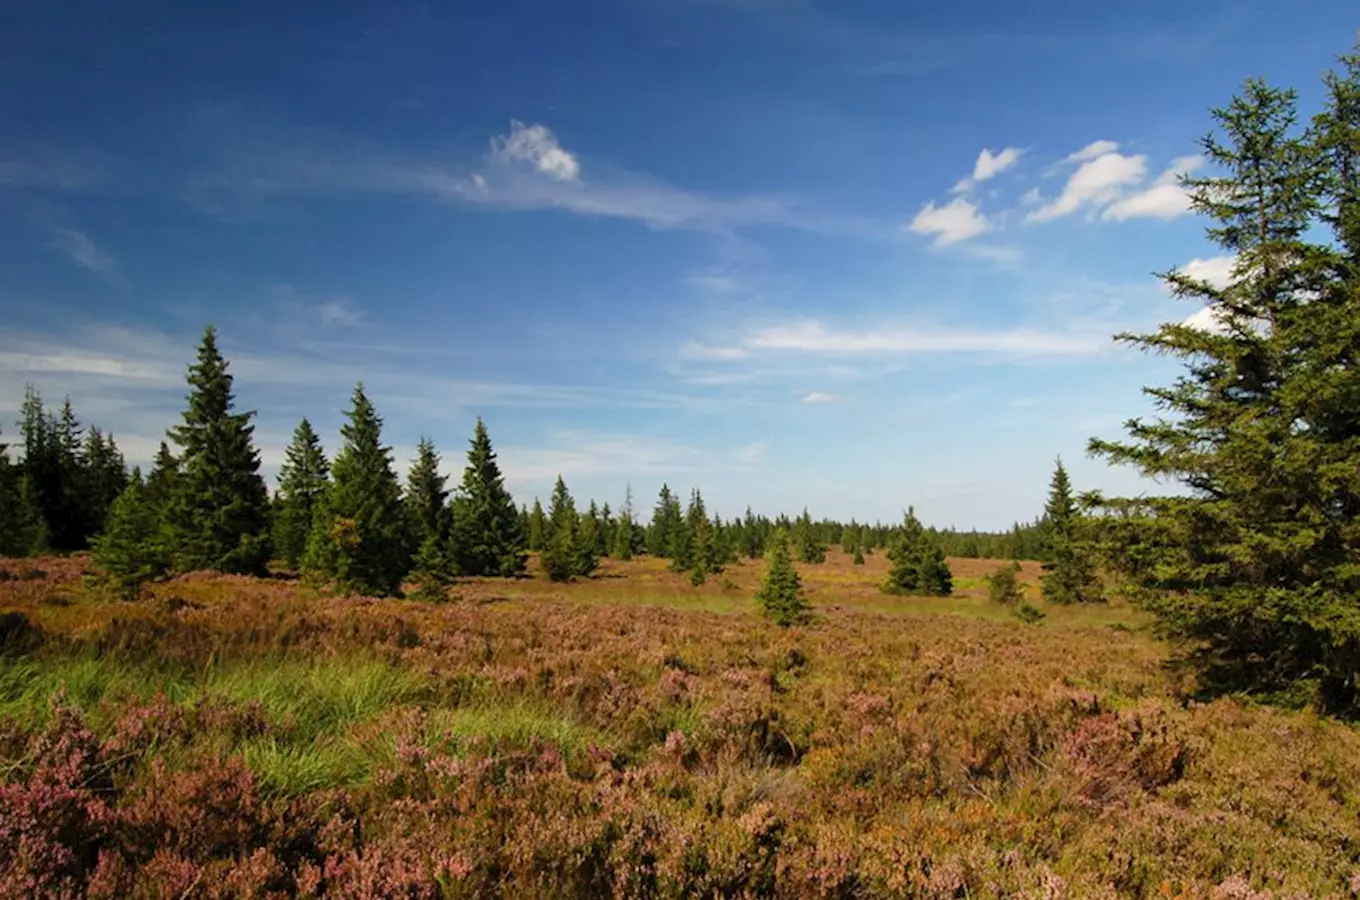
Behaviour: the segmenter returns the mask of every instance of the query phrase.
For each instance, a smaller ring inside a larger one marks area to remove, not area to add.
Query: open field
[[[537,579],[462,582],[451,604],[318,596],[295,580],[191,575],[153,586],[141,602],[110,602],[82,585],[82,558],[9,562],[0,590],[0,845],[0,896],[193,897],[1116,897],[1348,897],[1360,894],[1360,739],[1349,725],[1223,699],[1197,704],[1136,611],[1118,605],[1053,609],[1033,627],[986,600],[985,577],[1000,561],[951,560],[958,594],[950,598],[888,598],[876,589],[887,564],[880,554],[858,568],[833,549],[827,565],[800,567],[818,616],[814,625],[781,631],[753,615],[759,562],[732,567],[697,590],[656,560],[607,561],[597,578],[564,586]],[[1037,566],[1026,564],[1023,578],[1037,604]]]

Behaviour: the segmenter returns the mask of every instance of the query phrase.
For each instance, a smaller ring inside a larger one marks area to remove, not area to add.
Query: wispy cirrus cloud
[[[75,229],[55,228],[52,245],[74,264],[106,280],[116,279],[118,274],[118,262],[113,256],[101,248],[86,234]]]
[[[913,353],[989,353],[1012,354],[1088,354],[1097,352],[1109,341],[1105,335],[1072,334],[1023,328],[989,331],[927,329],[891,324],[876,328],[860,330],[830,327],[818,320],[803,320],[756,329],[744,338],[743,346],[755,350],[834,355]]]

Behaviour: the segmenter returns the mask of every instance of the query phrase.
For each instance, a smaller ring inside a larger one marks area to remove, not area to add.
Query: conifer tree
[[[411,575],[415,588],[411,596],[418,600],[440,602],[448,599],[448,591],[458,573],[447,535],[431,533],[421,543],[413,559]]]
[[[667,484],[663,483],[653,513],[647,537],[647,550],[650,555],[661,558],[670,557],[675,540],[674,532],[678,530],[681,524],[681,518],[679,504]]]
[[[893,564],[883,587],[884,592],[891,594],[949,595],[952,591],[952,577],[937,539],[922,526],[913,509],[909,507],[897,537],[888,554]]]
[[[295,430],[278,475],[279,489],[274,511],[274,541],[276,553],[287,568],[297,569],[305,553],[308,540],[315,523],[315,518],[328,486],[329,466],[319,440],[308,419],[303,418]],[[158,456],[157,471],[173,471],[173,458],[163,463]],[[168,449],[162,443],[161,450],[168,457]]]
[[[620,561],[627,561],[633,558],[634,525],[633,519],[631,486],[626,491],[625,503],[621,509],[615,529],[614,543],[611,554]]]
[[[252,442],[254,412],[234,413],[233,381],[227,363],[218,350],[215,330],[210,324],[205,331],[195,364],[189,368],[188,381],[191,389],[182,424],[172,430],[171,436],[181,449],[181,475],[168,509],[174,566],[181,570],[207,569],[233,573],[263,573],[270,554],[267,487],[258,472],[259,458]]]
[[[160,516],[164,516],[169,504],[177,489],[180,472],[179,461],[170,450],[166,442],[162,441],[160,445],[151,470],[145,481],[145,497],[148,503]]]
[[[762,527],[749,506],[746,510],[743,525],[744,552],[749,559],[757,559],[763,554],[765,545]]]
[[[1084,521],[1075,501],[1067,472],[1060,459],[1056,463],[1043,521],[1042,554],[1044,574],[1040,585],[1044,599],[1055,603],[1092,602],[1102,599],[1093,556],[1085,532]]]
[[[405,512],[409,545],[416,553],[433,539],[433,546],[447,545],[450,524],[449,493],[446,487],[447,478],[439,471],[440,457],[432,441],[422,436],[417,443],[417,454],[408,472],[406,489],[402,501]]]
[[[332,582],[342,591],[377,595],[396,595],[407,572],[409,557],[406,541],[406,524],[399,483],[392,466],[391,450],[381,443],[382,421],[359,383],[353,393],[347,422],[341,429],[343,444],[332,465],[332,483],[316,516],[303,565],[309,576]]]
[[[133,476],[110,510],[106,529],[94,542],[93,560],[104,572],[107,581],[123,599],[136,599],[144,583],[165,574],[168,567],[165,549],[160,539],[162,533],[155,512],[147,502],[140,472],[134,471]]]
[[[799,560],[804,563],[817,564],[825,562],[826,556],[826,547],[820,538],[808,512],[805,508],[803,512],[796,522],[794,529],[794,539],[796,546]]]
[[[696,587],[704,583],[708,576],[722,572],[713,524],[709,519],[699,490],[695,488],[687,515],[686,528],[689,538],[689,568],[691,583]]]
[[[1204,303],[1213,328],[1168,323],[1152,334],[1118,336],[1124,342],[1183,360],[1187,370],[1172,386],[1146,388],[1166,413],[1161,419],[1129,421],[1125,442],[1092,440],[1091,452],[1187,489],[1176,496],[1107,501],[1115,562],[1144,588],[1165,632],[1186,643],[1210,687],[1298,695],[1308,690],[1329,711],[1355,711],[1360,652],[1360,422],[1355,413],[1360,382],[1360,125],[1360,54],[1351,54],[1326,81],[1325,107],[1307,131],[1299,129],[1296,95],[1252,79],[1227,107],[1213,112],[1216,130],[1203,140],[1204,153],[1219,176],[1185,179],[1193,209],[1212,220],[1207,236],[1236,260],[1228,284],[1216,286],[1174,270],[1164,277],[1176,295]]]
[[[865,565],[866,562],[862,546],[857,543],[854,545],[852,564],[857,565]]]
[[[790,558],[788,535],[781,528],[773,533],[766,545],[765,554],[768,562],[761,588],[756,597],[757,602],[765,616],[781,626],[788,626],[806,622],[810,614],[810,607],[802,590],[801,580]]]
[[[540,501],[535,497],[533,508],[529,516],[529,523],[527,533],[527,548],[532,551],[540,552],[545,549],[547,535],[549,530],[548,522]]]
[[[579,528],[576,540],[574,574],[581,577],[589,576],[598,568],[600,557],[598,550],[600,536],[599,531],[599,522],[596,516],[588,515],[578,518]]]
[[[127,484],[128,474],[124,459],[112,435],[106,435],[98,428],[92,426],[87,434],[81,454],[83,464],[82,493],[81,502],[86,512],[83,518],[88,535],[92,536],[103,530],[111,506]]]
[[[560,474],[556,481],[550,504],[549,515],[551,534],[541,557],[542,566],[551,580],[562,582],[589,575],[595,570],[598,561],[594,556],[593,543],[588,545],[581,538],[581,520],[573,500]]]
[[[0,442],[0,556],[22,557],[41,552],[47,547],[46,529],[31,478],[23,471],[22,467],[11,463],[8,456],[8,446]]]
[[[478,576],[513,577],[524,572],[526,557],[526,537],[521,529],[514,502],[505,485],[490,438],[483,422],[479,416],[470,445],[460,492],[455,504],[455,519],[459,542],[459,563],[463,574]]]
[[[857,548],[856,538],[857,534],[857,530],[852,523],[850,527],[843,528],[840,541],[842,553],[849,555],[853,554]]]

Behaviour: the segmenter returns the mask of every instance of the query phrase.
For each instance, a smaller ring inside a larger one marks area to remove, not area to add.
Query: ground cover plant
[[[1227,698],[1197,704],[1138,611],[1117,601],[1098,606],[1051,604],[1037,598],[1038,564],[1023,563],[1017,579],[1049,615],[1030,627],[988,597],[988,576],[1009,562],[956,559],[953,597],[887,597],[879,589],[893,563],[878,553],[861,566],[835,547],[824,564],[798,564],[815,619],[789,628],[764,620],[755,600],[766,565],[741,561],[699,587],[660,559],[605,560],[595,579],[460,579],[452,603],[321,595],[301,580],[197,573],[154,584],[135,602],[113,601],[83,580],[88,557],[42,558],[7,565],[0,587],[4,648],[0,661],[0,896],[275,896],[1266,897],[1350,896],[1360,882],[1356,843],[1360,796],[1360,739],[1347,724]]]

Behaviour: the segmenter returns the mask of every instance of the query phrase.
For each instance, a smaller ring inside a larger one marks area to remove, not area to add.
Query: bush
[[[989,597],[991,601],[1009,606],[1016,606],[1024,601],[1024,591],[1018,580],[1021,568],[1018,562],[1014,562],[997,570],[988,577],[988,587]]]

